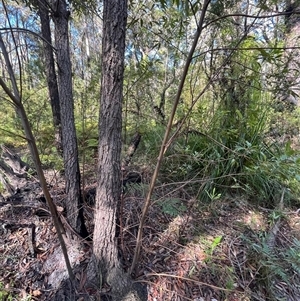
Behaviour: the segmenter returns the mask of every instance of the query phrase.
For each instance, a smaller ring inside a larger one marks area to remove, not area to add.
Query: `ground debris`
[[[230,197],[217,200],[207,206],[185,196],[182,191],[161,186],[154,191],[152,204],[145,222],[141,255],[134,281],[145,285],[149,301],[171,300],[180,301],[190,300],[197,301],[246,301],[281,300],[296,301],[300,300],[300,267],[299,217],[297,211],[284,208],[287,213],[277,228],[271,247],[266,238],[273,228],[270,222],[270,210],[256,207],[242,197]],[[49,212],[38,183],[33,178],[29,178],[16,191],[0,198],[0,263],[0,282],[6,295],[12,296],[17,299],[46,300],[110,300],[104,286],[101,290],[88,286],[86,272],[91,254],[91,245],[78,240],[67,245],[76,280],[75,289],[68,279],[63,258]],[[126,273],[130,268],[136,243],[136,238],[147,187],[145,182],[138,185],[131,185],[124,193],[121,200],[120,230],[119,243],[122,263]],[[51,194],[57,206],[62,206],[64,197],[63,182],[54,171],[46,171]],[[93,233],[93,223],[94,201],[86,201],[84,210],[89,232]],[[94,197],[95,185],[86,193],[86,199]],[[167,202],[174,206],[181,206],[170,212]]]

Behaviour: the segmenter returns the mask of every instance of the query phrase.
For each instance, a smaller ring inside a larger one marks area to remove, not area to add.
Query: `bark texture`
[[[45,41],[43,42],[44,46],[44,61],[50,100],[52,110],[53,122],[55,130],[55,142],[57,150],[61,155],[62,151],[62,142],[61,121],[60,108],[58,87],[56,74],[55,69],[54,57],[52,43],[50,25],[50,21],[49,12],[46,0],[38,0],[37,3],[38,10],[38,14],[40,18],[41,24],[41,32],[43,37]]]
[[[300,66],[299,60],[300,50],[295,48],[300,46],[300,39],[299,35],[300,31],[300,17],[298,13],[294,13],[299,11],[300,6],[299,1],[294,1],[286,0],[286,11],[290,13],[285,16],[286,30],[286,47],[295,47],[292,49],[287,49],[285,52],[285,57],[287,61],[285,68],[287,72],[284,71],[280,80],[280,84],[282,91],[281,96],[282,100],[292,104],[298,106],[300,105],[300,83],[299,85],[300,74],[299,70]]]
[[[102,69],[101,89],[99,133],[98,181],[97,185],[96,196],[94,239],[93,247],[95,266],[98,271],[100,286],[105,283],[111,286],[114,301],[120,299],[130,288],[128,277],[123,274],[118,257],[118,253],[116,235],[116,224],[118,203],[121,193],[121,143],[122,121],[122,104],[123,82],[125,39],[125,34],[127,14],[127,0],[104,0],[103,22]]]
[[[53,11],[52,16],[55,26],[55,40],[57,59],[57,65],[59,94],[62,132],[63,152],[64,166],[65,170],[66,192],[67,197],[66,201],[67,219],[73,229],[77,232],[86,237],[87,233],[84,223],[82,208],[82,199],[80,185],[80,174],[78,158],[78,150],[75,125],[74,116],[74,109],[72,85],[72,73],[69,47],[68,24],[70,13],[68,9],[68,3],[64,0],[58,0],[52,2]]]

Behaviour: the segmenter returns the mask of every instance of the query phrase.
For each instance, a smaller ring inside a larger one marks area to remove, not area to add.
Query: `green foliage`
[[[271,101],[271,92],[266,92],[263,81],[274,81],[274,74],[281,72],[284,78],[288,71],[284,56],[284,51],[278,48],[285,44],[277,39],[268,42],[268,48],[274,46],[275,49],[264,49],[265,43],[254,29],[241,39],[242,27],[243,17],[237,24],[228,18],[222,19],[205,28],[201,43],[197,48],[176,115],[177,122],[185,117],[195,99],[209,80],[214,79],[210,89],[193,108],[180,137],[171,146],[166,155],[161,175],[162,181],[192,181],[187,185],[190,192],[197,193],[197,197],[203,201],[214,201],[227,192],[245,193],[252,199],[272,204],[284,187],[289,187],[291,195],[299,193],[299,158],[286,141],[276,145],[270,139],[266,139],[270,126],[274,124],[279,137],[287,132],[296,134],[299,124],[299,110],[292,111],[288,119],[280,112],[275,112],[274,105]],[[129,133],[138,129],[142,134],[142,140],[135,156],[141,164],[155,162],[165,130],[165,125],[153,112],[153,106],[161,107],[167,118],[170,111],[188,49],[196,28],[193,21],[201,9],[201,1],[186,2],[177,0],[162,0],[157,2],[145,2],[131,1],[128,19],[128,47],[126,51],[126,67],[124,79],[124,135],[128,141]],[[99,58],[100,54],[97,50],[99,37],[93,36],[95,27],[81,23],[82,19],[74,15],[72,25],[72,35],[71,44],[73,59],[73,75],[76,125],[80,157],[84,161],[93,161],[98,144],[98,106],[101,70]],[[24,85],[23,92],[24,103],[37,140],[43,163],[48,166],[63,167],[53,145],[54,138],[51,113],[40,50],[31,52],[25,64],[23,79],[28,86]],[[18,145],[25,145],[26,141],[15,137],[22,134],[21,126],[12,106],[5,103],[0,114],[0,131],[11,134],[0,135],[0,142]],[[232,8],[240,10],[244,9],[237,1],[212,1],[209,7],[207,21],[230,12]],[[77,1],[72,1],[71,5],[79,15],[96,9],[97,3],[89,0],[85,6]],[[88,59],[85,52],[84,37],[88,37],[91,48],[91,55]],[[206,55],[196,55],[208,49],[213,50]]]
[[[294,281],[298,281],[295,275],[299,275],[300,269],[300,242],[296,239],[274,246],[270,246],[269,237],[266,233],[259,233],[248,236],[243,236],[242,238],[244,242],[249,248],[247,256],[247,260],[250,264],[252,268],[256,269],[256,274],[252,286],[257,287],[261,286],[266,288],[266,292],[271,301],[276,297],[276,301],[278,297],[278,292],[276,292],[276,283],[283,281],[287,286],[286,291],[292,292],[295,284]]]
[[[274,143],[267,135],[275,113],[270,109],[271,103],[270,93],[263,91],[260,75],[263,61],[273,62],[283,53],[268,51],[253,50],[251,51],[237,51],[233,53],[230,60],[220,74],[220,79],[213,92],[215,98],[212,104],[208,94],[201,104],[195,107],[189,120],[189,128],[185,130],[186,134],[181,136],[172,146],[168,152],[164,163],[163,170],[174,182],[186,181],[188,187],[197,194],[202,202],[206,200],[211,201],[219,197],[226,192],[246,194],[251,199],[267,206],[274,207],[279,200],[284,186],[290,188],[290,194],[299,195],[299,155],[287,146],[283,148],[279,143]],[[261,47],[260,43],[252,36],[247,36],[240,44],[240,48],[252,48]],[[299,128],[298,124],[293,128]]]
[[[207,194],[210,200],[213,201],[220,199],[221,195],[220,193],[217,193],[215,187],[212,189],[212,192],[208,192],[206,189],[205,191]]]
[[[187,207],[183,204],[181,199],[171,198],[167,198],[162,201],[158,202],[161,207],[162,212],[169,215],[174,217],[178,215],[183,214],[187,209]]]
[[[221,242],[223,238],[222,234],[221,236],[217,236],[213,241],[210,247],[209,254],[211,256],[212,256],[214,251],[218,246]]]
[[[0,194],[5,192],[5,188],[2,182],[0,182]]]
[[[216,205],[225,194],[242,194],[258,204],[273,208],[277,205],[284,189],[284,202],[300,195],[299,143],[282,137],[299,135],[300,109],[287,111],[284,104],[272,101],[273,93],[278,92],[278,86],[272,91],[271,83],[276,85],[289,76],[286,51],[278,49],[262,49],[283,46],[276,36],[269,41],[263,40],[265,35],[269,35],[272,28],[268,28],[267,32],[261,27],[266,25],[265,21],[259,22],[251,29],[251,22],[242,14],[255,12],[255,3],[248,4],[232,0],[220,1],[211,1],[202,31],[201,42],[197,45],[175,118],[178,123],[189,113],[185,126],[167,151],[159,177],[160,183],[167,183],[189,198]],[[197,21],[202,10],[201,1],[159,0],[143,2],[132,0],[128,18],[127,43],[124,83],[123,130],[125,144],[132,133],[139,129],[143,138],[133,159],[137,164],[148,166],[156,163],[157,158],[184,64],[197,27]],[[70,7],[76,11],[72,16],[70,49],[72,54],[74,108],[79,151],[81,163],[93,163],[98,145],[98,120],[101,68],[100,57],[101,21],[89,12],[102,8],[102,4],[89,0],[84,3],[79,1],[70,1]],[[22,92],[24,104],[37,141],[43,164],[61,170],[64,166],[53,145],[54,139],[51,113],[41,57],[41,46],[32,39],[26,49],[20,48],[23,73],[23,83]],[[251,248],[248,258],[259,273],[255,283],[267,286],[272,300],[273,280],[277,278],[289,284],[289,278],[300,273],[300,242],[295,240],[288,246],[270,249],[265,232],[243,239]],[[228,267],[228,258],[217,258],[223,236],[214,233],[211,239],[206,241],[207,272],[217,279],[221,279],[220,284],[230,290],[235,288],[236,276],[233,267]],[[13,107],[7,101],[2,101],[0,116],[0,142],[17,146],[25,145],[26,141],[20,138],[23,134],[20,121]],[[160,194],[158,204],[162,212],[172,217],[187,213],[187,208],[180,197],[167,197]],[[130,185],[126,191],[145,196],[147,189],[147,182],[143,185]],[[283,215],[275,210],[268,217],[271,226]],[[258,7],[268,10],[276,4],[258,2]],[[166,117],[162,119],[152,108],[158,107]],[[11,298],[5,294],[0,282],[0,298]],[[226,14],[241,14],[231,18],[221,18]],[[280,30],[275,17],[273,29]],[[87,41],[91,52],[87,57]],[[0,91],[1,101],[6,96]],[[254,281],[251,273],[249,285]],[[8,49],[16,48],[13,42]],[[17,60],[11,52],[15,64]],[[37,52],[31,50],[39,47]],[[172,133],[177,129],[174,125]]]
[[[157,125],[153,124],[151,127],[150,125],[145,123],[145,124],[140,126],[139,129],[140,134],[141,132],[142,138],[139,147],[137,151],[136,157],[139,157],[144,160],[152,160],[157,157],[157,153],[158,153],[162,142],[165,129],[164,127]]]
[[[0,144],[13,145],[17,147],[26,145],[26,140],[22,138],[24,135],[23,131],[21,127],[20,121],[13,107],[8,103],[4,102],[0,112]]]
[[[277,210],[273,210],[270,214],[268,218],[270,225],[274,225],[277,221],[284,217],[284,215],[281,211]]]
[[[80,157],[81,159],[83,155],[88,162],[89,162],[94,159],[94,157],[98,147],[98,128],[97,121],[90,119],[92,120],[84,120],[77,122],[76,123],[77,137],[78,141],[78,145]]]
[[[1,281],[0,283],[0,301],[11,301],[15,300],[15,299],[11,293],[7,290],[4,287],[3,283]]]
[[[213,128],[212,135],[206,135],[196,132],[186,136],[188,138],[182,138],[176,143],[168,154],[163,169],[174,181],[186,181],[189,179],[202,177],[204,184],[199,199],[212,201],[226,192],[237,192],[246,194],[254,201],[262,202],[268,206],[275,206],[280,197],[284,187],[289,187],[292,194],[298,194],[299,190],[299,154],[291,149],[288,143],[284,149],[275,144],[267,144],[264,139],[263,132],[267,118],[262,114],[261,119],[256,121],[256,123],[252,123],[252,116],[249,114],[249,122],[245,121],[245,127],[248,132],[241,133],[240,129],[235,129],[224,131],[222,127],[217,133]],[[194,191],[198,187],[193,185]]]
[[[64,167],[62,157],[57,155],[57,151],[55,147],[54,146],[48,154],[43,153],[40,157],[44,168],[54,168],[54,169],[59,171],[63,170]]]

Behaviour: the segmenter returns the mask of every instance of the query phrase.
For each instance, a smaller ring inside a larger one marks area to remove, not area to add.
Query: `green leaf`
[[[212,247],[213,249],[217,247],[220,243],[223,237],[222,234],[221,236],[217,236],[214,240],[212,244]]]
[[[172,216],[176,216],[183,213],[187,209],[185,205],[183,205],[181,199],[171,198],[163,201],[161,204],[162,211],[166,214],[168,214]]]

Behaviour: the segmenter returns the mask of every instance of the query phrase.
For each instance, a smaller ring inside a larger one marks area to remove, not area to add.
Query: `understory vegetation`
[[[297,65],[298,55],[285,52],[289,39],[284,16],[279,17],[271,31],[264,32],[267,21],[243,27],[246,17],[234,22],[220,16],[233,12],[236,6],[243,13],[243,1],[229,1],[227,8],[222,1],[212,1],[204,28],[205,33],[195,51],[175,115],[166,149],[151,200],[150,208],[145,222],[142,252],[135,279],[148,285],[150,300],[259,300],[300,300],[300,141],[300,106],[284,100],[283,94],[287,89],[284,82],[292,61]],[[141,177],[141,183],[133,183],[124,188],[121,201],[119,242],[125,271],[129,271],[136,245],[137,227],[170,116],[185,61],[199,17],[196,8],[202,7],[200,1],[190,1],[192,8],[185,8],[182,1],[131,1],[128,22],[123,95],[122,160],[127,156],[132,137],[138,132],[142,138],[123,173],[137,172]],[[97,181],[96,170],[98,151],[100,80],[101,39],[98,34],[102,26],[97,14],[85,15],[75,11],[71,24],[71,48],[75,122],[84,205],[84,214],[89,234],[93,233],[93,201],[88,198]],[[22,98],[41,158],[43,169],[51,174],[49,186],[60,193],[55,201],[60,209],[64,196],[60,184],[64,169],[63,159],[54,144],[55,135],[42,55],[42,43],[38,39],[20,34],[19,41],[28,57],[22,56],[12,49],[12,55],[19,63],[14,62],[22,92]],[[22,277],[11,267],[23,261],[14,254],[21,254],[22,237],[30,234],[12,228],[8,230],[3,226],[0,233],[7,238],[0,245],[0,258],[8,270],[0,272],[0,301],[25,300],[43,300],[43,292],[38,288],[20,287]],[[13,105],[1,89],[0,132],[0,144],[12,149],[31,167],[27,172],[31,180],[35,177],[33,161],[27,150],[22,125]],[[23,4],[21,9],[8,0],[9,14],[22,17],[24,27],[40,33],[34,22],[34,13]],[[5,225],[9,219],[27,218],[24,213],[1,209],[8,203],[9,193],[0,181],[0,221]],[[42,260],[51,244],[41,239],[39,248]],[[257,8],[266,14],[270,13],[275,1]],[[43,216],[41,228],[50,232],[51,222]],[[5,33],[5,42],[13,48],[15,42],[9,33]],[[299,99],[297,93],[291,92],[294,99]],[[87,42],[91,50],[87,54]]]

